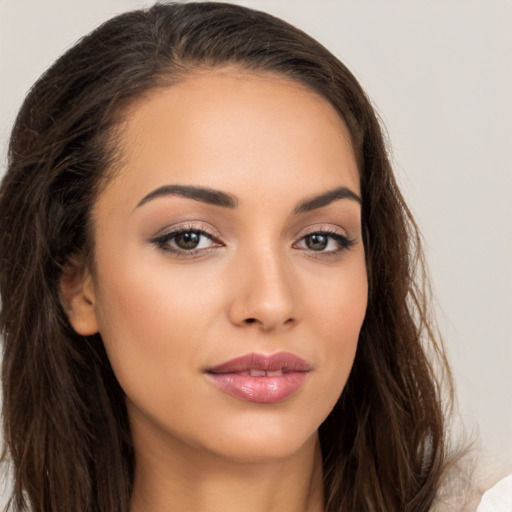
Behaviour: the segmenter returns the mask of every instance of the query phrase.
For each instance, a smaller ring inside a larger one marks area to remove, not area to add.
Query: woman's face
[[[334,109],[321,97],[292,82],[270,75],[218,70],[193,77],[175,86],[153,92],[133,105],[122,128],[122,168],[99,197],[92,214],[96,246],[94,276],[83,288],[90,309],[76,325],[83,335],[99,330],[116,376],[124,390],[136,449],[141,446],[185,448],[238,460],[278,458],[293,454],[316,436],[317,429],[341,395],[352,365],[367,301],[367,281],[361,231],[360,189],[357,166],[348,133]]]

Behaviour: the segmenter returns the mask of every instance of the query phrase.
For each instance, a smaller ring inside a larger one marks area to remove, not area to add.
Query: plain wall
[[[340,58],[354,72],[373,101],[388,129],[397,176],[424,236],[427,258],[430,264],[440,322],[456,379],[462,416],[469,427],[479,426],[482,446],[501,459],[512,463],[512,200],[512,95],[512,2],[505,0],[251,0],[236,2],[277,14],[314,36]],[[151,3],[125,0],[0,0],[0,172],[5,170],[7,138],[16,113],[31,84],[75,40],[112,15]]]

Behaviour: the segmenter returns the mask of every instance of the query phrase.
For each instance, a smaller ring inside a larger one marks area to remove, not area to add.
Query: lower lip
[[[308,372],[302,371],[293,371],[277,376],[269,376],[255,377],[233,373],[220,374],[208,373],[208,377],[212,380],[215,385],[228,394],[242,400],[252,402],[269,404],[284,401],[293,395],[300,389],[306,378]]]

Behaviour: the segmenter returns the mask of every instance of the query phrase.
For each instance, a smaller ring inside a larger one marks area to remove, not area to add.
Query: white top
[[[481,501],[476,511],[477,512],[512,512],[512,474],[511,474],[498,482],[496,485],[484,493]]]
[[[495,466],[484,464],[473,464],[466,454],[451,467],[438,490],[437,495],[430,512],[512,512],[512,475],[509,470],[505,472]],[[501,473],[501,481],[497,479]],[[509,475],[503,478],[504,473]]]

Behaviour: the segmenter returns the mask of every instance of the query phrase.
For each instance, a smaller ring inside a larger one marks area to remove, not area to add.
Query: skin
[[[200,73],[173,87],[154,91],[131,106],[122,129],[122,168],[101,193],[94,208],[95,270],[75,269],[73,278],[62,283],[72,325],[83,336],[100,331],[116,376],[125,392],[136,455],[136,475],[131,511],[319,511],[323,509],[321,462],[317,430],[339,398],[350,372],[367,303],[367,284],[359,202],[351,198],[340,198],[310,211],[295,213],[298,203],[342,186],[360,196],[357,165],[347,130],[333,108],[323,98],[295,83],[272,75],[225,69]],[[299,390],[287,400],[271,404],[252,403],[226,394],[211,382],[204,369],[252,352],[268,355],[288,351],[308,361],[312,368]],[[184,185],[220,190],[236,198],[237,207],[228,208],[170,194],[143,199],[161,186]],[[154,242],[177,227],[206,231],[212,238],[203,237],[196,252],[177,249],[177,239],[169,237],[164,244]],[[327,247],[311,249],[311,234],[328,230]],[[349,238],[353,244],[346,248],[337,241],[340,236]]]

